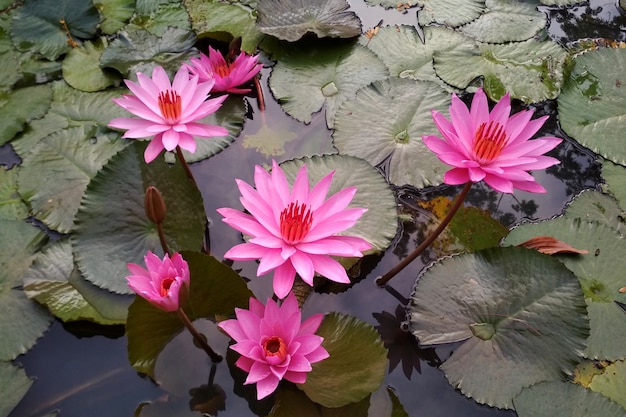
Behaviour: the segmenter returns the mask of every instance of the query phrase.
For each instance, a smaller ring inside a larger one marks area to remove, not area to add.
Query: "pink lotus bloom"
[[[236,88],[251,79],[262,69],[263,65],[257,62],[258,55],[251,56],[242,51],[233,62],[227,63],[221,52],[209,47],[209,55],[200,54],[200,59],[195,58],[191,58],[191,64],[184,64],[192,75],[198,75],[200,82],[214,80],[213,92],[223,92],[239,94],[244,94],[250,92],[250,89]]]
[[[110,121],[109,127],[127,129],[123,136],[125,138],[144,138],[154,136],[143,155],[147,164],[157,157],[162,150],[172,151],[178,146],[192,153],[196,150],[194,135],[201,137],[224,136],[228,134],[226,128],[195,122],[217,111],[226,97],[206,100],[213,86],[212,82],[198,82],[198,76],[190,77],[187,69],[183,67],[176,74],[172,83],[162,67],[156,66],[153,71],[151,79],[141,73],[137,73],[138,84],[128,80],[124,81],[134,95],[125,95],[121,98],[113,99],[114,102],[140,118],[117,118]]]
[[[372,248],[370,244],[362,238],[349,236],[337,236],[336,234],[352,227],[366,210],[361,208],[346,208],[357,191],[356,187],[347,187],[325,200],[335,171],[330,173],[310,190],[306,165],[299,170],[292,191],[279,165],[274,160],[271,174],[258,165],[255,169],[255,178],[256,189],[241,180],[236,181],[242,196],[240,201],[250,215],[230,208],[223,208],[216,210],[224,217],[222,221],[252,238],[247,242],[236,246],[227,251],[224,257],[235,260],[260,260],[257,272],[258,277],[275,269],[273,284],[275,294],[280,298],[284,298],[292,288],[296,272],[308,285],[313,285],[313,277],[316,272],[333,281],[344,283],[350,282],[343,266],[329,256],[362,257],[362,251]]]
[[[531,192],[543,193],[547,191],[526,171],[546,168],[559,163],[557,159],[543,155],[557,146],[562,140],[555,137],[544,137],[533,140],[529,140],[543,125],[548,116],[530,120],[535,110],[521,111],[511,116],[510,98],[508,93],[500,100],[490,113],[485,93],[480,88],[474,96],[470,109],[453,93],[450,109],[450,121],[436,111],[432,112],[435,123],[443,136],[443,140],[436,136],[424,136],[423,141],[429,149],[436,153],[441,162],[455,167],[445,173],[444,182],[448,184],[461,184],[469,181],[476,182],[483,180],[495,190],[505,193],[512,193],[514,188]]]
[[[147,270],[136,264],[130,263],[127,265],[132,275],[126,277],[129,287],[139,295],[161,310],[170,312],[179,309],[179,301],[180,291],[183,286],[189,288],[190,280],[190,276],[188,264],[179,253],[174,253],[171,259],[166,253],[162,262],[157,255],[149,251],[144,258]]]
[[[221,321],[218,325],[237,342],[230,347],[242,356],[235,362],[237,366],[247,372],[248,376],[244,384],[256,384],[257,396],[259,400],[273,393],[282,379],[300,384],[306,381],[307,372],[312,370],[311,364],[327,358],[329,354],[321,345],[323,338],[314,334],[321,324],[323,314],[314,315],[301,323],[301,315],[296,298],[292,292],[280,306],[269,298],[266,305],[251,297],[249,310],[235,308],[236,319]]]

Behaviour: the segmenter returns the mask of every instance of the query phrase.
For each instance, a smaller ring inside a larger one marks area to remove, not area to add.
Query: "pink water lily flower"
[[[207,138],[227,135],[228,131],[223,127],[199,123],[197,121],[217,111],[226,97],[220,97],[207,100],[210,91],[213,86],[213,81],[199,82],[197,76],[190,77],[186,67],[182,67],[176,74],[172,83],[162,67],[158,66],[153,69],[152,79],[141,73],[137,73],[138,84],[128,80],[124,82],[134,95],[126,95],[113,101],[139,118],[117,118],[110,121],[109,127],[126,129],[123,138],[146,138],[154,136],[143,155],[147,163],[154,160],[162,150],[172,151],[178,146],[192,153],[196,150],[195,136]]]
[[[527,110],[511,115],[510,97],[508,93],[500,100],[490,113],[485,93],[480,89],[475,93],[470,109],[453,93],[449,121],[437,111],[432,112],[435,123],[443,136],[443,140],[436,136],[424,136],[423,141],[429,149],[436,153],[439,160],[454,167],[445,173],[444,180],[446,184],[457,184],[484,181],[496,190],[505,193],[512,193],[514,188],[525,191],[540,193],[547,192],[528,171],[546,168],[561,162],[556,159],[543,155],[558,146],[562,140],[555,137],[544,137],[531,140],[549,116],[545,116],[531,120],[534,110]]]
[[[347,208],[356,192],[356,187],[345,188],[325,200],[335,171],[323,178],[310,190],[306,164],[298,171],[292,191],[283,172],[274,160],[271,173],[256,165],[254,177],[256,189],[241,180],[236,181],[242,195],[240,201],[249,214],[229,208],[223,208],[216,210],[224,217],[223,221],[239,231],[252,237],[246,243],[240,244],[227,251],[224,257],[235,260],[260,260],[257,272],[258,277],[274,270],[273,289],[278,298],[284,298],[293,287],[296,271],[308,285],[312,285],[315,272],[333,281],[344,283],[350,282],[343,266],[330,256],[353,257],[362,257],[362,251],[370,249],[371,245],[360,237],[335,235],[352,227],[367,209],[360,208]]]
[[[126,277],[129,287],[139,295],[159,309],[170,312],[178,309],[181,288],[185,286],[189,288],[190,280],[190,276],[188,264],[179,253],[174,253],[171,258],[166,253],[163,260],[149,250],[144,258],[147,270],[136,264],[130,263],[127,265],[132,275]]]
[[[235,308],[236,319],[221,321],[218,325],[237,342],[229,347],[241,355],[236,362],[237,366],[247,372],[248,376],[244,384],[256,384],[257,396],[259,400],[273,393],[282,379],[299,384],[306,382],[307,375],[312,369],[311,365],[329,357],[328,353],[321,345],[323,338],[314,334],[320,326],[323,317],[321,314],[315,315],[301,323],[301,314],[295,297],[292,292],[280,306],[270,298],[265,306],[255,298],[250,299],[249,310]]]
[[[251,56],[242,51],[232,62],[227,62],[221,52],[209,46],[209,56],[201,53],[199,58],[191,58],[191,64],[184,64],[188,69],[190,74],[197,75],[201,81],[215,80],[212,92],[224,92],[238,94],[244,94],[250,92],[250,89],[237,88],[253,78],[262,69],[263,65],[258,62],[258,55]]]

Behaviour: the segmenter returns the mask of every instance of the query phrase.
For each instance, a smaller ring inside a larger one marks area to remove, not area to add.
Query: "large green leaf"
[[[16,134],[24,129],[25,124],[44,115],[49,108],[52,96],[50,87],[46,85],[27,87],[8,92],[0,91],[0,145],[10,141]]]
[[[481,42],[494,43],[501,43],[515,41],[523,41],[531,38],[545,27],[547,19],[545,14],[537,10],[537,5],[533,3],[520,2],[516,0],[486,0],[485,5],[487,9],[479,18],[461,27],[459,31]]]
[[[420,26],[426,26],[433,23],[450,27],[457,27],[470,22],[476,19],[484,12],[485,6],[485,0],[418,0],[416,3],[422,7],[418,12],[418,21]]]
[[[93,41],[87,41],[80,46],[72,49],[63,61],[62,68],[65,81],[71,86],[79,90],[87,92],[93,92],[102,90],[113,85],[119,84],[121,77],[116,72],[103,70],[100,65],[100,58],[107,45],[107,39],[102,37]]]
[[[14,42],[18,49],[24,51],[28,50],[40,53],[49,60],[53,61],[63,54],[69,52],[71,40],[76,41],[80,39],[88,39],[95,35],[100,18],[99,13],[91,1],[77,0],[25,0],[14,18],[11,31]]]
[[[389,70],[391,76],[436,82],[446,88],[450,88],[435,74],[433,66],[433,52],[453,49],[465,42],[469,41],[467,37],[452,29],[436,26],[423,28],[424,43],[420,38],[416,28],[407,25],[389,26],[381,27],[376,35],[369,39],[365,36],[361,37],[359,41],[370,49],[382,60]]]
[[[369,395],[360,401],[351,403],[340,407],[332,408],[323,407],[315,403],[310,399],[301,391],[289,386],[281,386],[276,393],[275,406],[267,417],[291,417],[295,416],[302,417],[340,417],[344,416],[357,417],[368,417],[368,411],[370,403]]]
[[[162,36],[170,28],[177,28],[187,30],[191,30],[191,25],[189,20],[189,16],[182,2],[178,1],[170,1],[168,2],[160,2],[159,6],[148,14],[143,14],[139,9],[131,22],[126,28],[127,30],[144,29],[157,36]]]
[[[21,79],[21,72],[19,66],[19,53],[15,50],[14,50],[12,42],[8,32],[8,27],[0,27],[0,52],[3,58],[3,64],[0,68],[0,90],[9,90],[15,83]]]
[[[252,294],[241,277],[231,269],[210,256],[191,252],[183,252],[182,256],[188,262],[190,269],[190,277],[189,302],[184,308],[190,320],[205,318],[212,320],[220,320],[233,315],[235,307],[246,308]],[[128,350],[130,363],[136,370],[146,373],[154,377],[154,368],[157,357],[168,342],[183,329],[183,324],[175,312],[165,312],[156,308],[141,297],[136,296],[134,302],[130,305],[126,329],[128,340]]]
[[[513,229],[503,244],[516,245],[536,236],[552,236],[576,248],[589,250],[588,254],[575,256],[567,255],[556,256],[579,278],[585,297],[591,328],[586,354],[589,358],[615,360],[626,358],[626,321],[624,313],[614,301],[626,302],[626,293],[620,293],[619,289],[624,286],[624,277],[622,272],[626,267],[626,247],[624,236],[603,224],[584,220],[560,217],[555,219],[534,224],[526,224]]]
[[[75,220],[75,232],[72,239],[76,261],[85,278],[98,286],[119,293],[131,293],[124,278],[129,273],[126,264],[130,262],[141,264],[148,249],[162,255],[156,226],[146,218],[144,207],[144,195],[146,187],[153,185],[161,191],[167,208],[167,215],[163,227],[167,242],[171,250],[178,251],[185,249],[196,250],[200,248],[203,240],[206,218],[201,196],[192,181],[188,179],[180,162],[168,167],[161,157],[149,164],[145,164],[143,154],[147,141],[135,141],[112,159],[90,182]]]
[[[24,293],[20,288],[22,284],[22,277],[30,265],[36,252],[41,246],[46,236],[35,227],[22,221],[8,220],[0,220],[0,230],[2,230],[2,239],[0,239],[0,317],[0,360],[10,360],[24,353],[34,345],[36,340],[44,333],[53,318],[43,308],[33,301],[27,299]]]
[[[90,180],[111,157],[126,146],[127,142],[115,134],[97,135],[95,127],[85,125],[58,131],[45,138],[26,155],[19,177],[20,192],[31,205],[33,215],[49,227],[62,233],[68,233],[73,229],[75,216],[79,208],[81,199]]]
[[[521,393],[514,401],[518,417],[552,417],[557,416],[580,417],[626,417],[626,411],[617,404],[599,394],[578,385],[567,382],[544,382],[525,389]]]
[[[20,401],[29,389],[33,382],[33,380],[28,377],[22,368],[12,365],[10,362],[0,361],[0,398],[3,398],[0,402],[0,417],[8,417],[13,409]]]
[[[564,85],[562,94],[558,98],[559,120],[563,129],[584,146],[612,161],[623,165],[626,164],[626,153],[623,143],[622,129],[626,121],[626,89],[622,87],[621,79],[626,71],[626,49],[604,48],[587,52],[574,58],[575,64],[570,76]]]
[[[15,168],[10,170],[0,169],[0,219],[5,220],[25,220],[28,214],[28,208],[18,193],[17,182],[17,174],[20,168]]]
[[[102,20],[99,26],[103,33],[108,34],[113,34],[124,27],[129,18],[132,16],[135,11],[135,6],[136,0],[94,0],[94,5],[98,10],[102,16]]]
[[[613,197],[595,190],[585,190],[575,197],[567,206],[564,215],[569,218],[579,218],[588,221],[596,221],[616,230],[621,233],[626,232],[626,221],[623,216],[624,211]]]
[[[546,255],[522,248],[495,248],[445,259],[431,267],[419,278],[410,302],[409,313],[411,330],[422,345],[427,345],[465,341],[441,367],[452,386],[479,402],[502,408],[513,408],[512,400],[525,387],[541,381],[559,379],[566,373],[571,373],[583,350],[589,330],[583,295],[577,278],[558,261]]]
[[[344,155],[323,155],[293,160],[285,162],[280,165],[291,185],[295,181],[296,174],[302,165],[306,164],[311,187],[332,171],[336,170],[328,195],[328,197],[346,187],[357,187],[358,190],[349,207],[367,208],[367,210],[353,227],[341,233],[348,235],[361,237],[369,242],[373,247],[372,252],[382,252],[388,247],[397,230],[398,220],[394,195],[388,184],[376,169],[362,159]]]
[[[27,125],[23,133],[18,136],[11,144],[14,150],[22,159],[45,137],[68,127],[70,120],[65,117],[53,112],[48,112],[43,118],[34,120]]]
[[[451,95],[434,83],[392,78],[376,82],[358,91],[355,99],[343,102],[338,111],[335,122],[334,143],[340,153],[359,157],[376,166],[386,164],[390,182],[397,185],[410,184],[419,188],[430,185],[439,185],[447,168],[423,143],[422,135],[432,134],[437,135],[439,132],[432,120],[431,110],[436,110],[447,115]]]
[[[307,376],[306,383],[297,386],[304,391],[311,400],[326,407],[339,407],[362,400],[379,387],[386,373],[387,361],[387,351],[384,346],[377,331],[370,325],[354,317],[343,315],[336,312],[326,315],[316,334],[324,338],[322,345],[329,353],[329,358],[312,365],[313,369]]]
[[[287,56],[276,64],[269,79],[270,87],[274,96],[280,103],[283,110],[296,119],[305,123],[310,123],[312,114],[319,111],[325,105],[326,120],[329,127],[333,128],[336,111],[344,100],[353,98],[358,89],[375,81],[387,78],[387,70],[385,66],[376,55],[361,45],[341,45],[320,50],[302,50]]]
[[[626,411],[626,390],[624,389],[626,386],[626,361],[618,361],[606,367],[600,375],[594,376],[589,387],[592,390],[600,393],[621,405]]]
[[[602,160],[602,177],[605,179],[608,192],[616,198],[621,208],[626,210],[626,167],[611,162],[606,160]]]
[[[297,0],[286,2],[279,0],[258,0],[257,5],[257,26],[261,32],[271,35],[280,39],[292,42],[297,41],[308,33],[313,33],[320,37],[330,37],[349,38],[359,36],[361,32],[361,22],[357,15],[352,11],[347,10],[350,6],[346,0]]]
[[[541,42],[532,39],[528,41],[504,44],[477,44],[473,46],[467,43],[462,44],[457,49],[434,53],[434,70],[444,81],[458,88],[464,89],[477,77],[482,76],[485,90],[490,98],[497,101],[508,92],[514,97],[528,103],[532,103],[555,98],[559,95],[564,76],[565,67],[568,60],[568,54],[557,43],[549,41]]]

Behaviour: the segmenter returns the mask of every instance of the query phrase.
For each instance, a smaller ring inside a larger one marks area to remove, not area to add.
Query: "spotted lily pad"
[[[579,218],[588,221],[596,221],[602,223],[611,228],[616,230],[621,233],[626,233],[626,220],[623,215],[624,211],[613,197],[595,190],[585,190],[575,197],[567,206],[564,215],[569,218]]]
[[[447,168],[423,143],[422,136],[430,134],[438,136],[439,132],[432,120],[431,110],[436,110],[447,115],[451,95],[434,83],[395,78],[391,77],[386,80],[376,82],[358,91],[355,99],[343,102],[337,113],[333,138],[335,147],[343,154],[352,155],[366,160],[374,166],[386,164],[390,182],[397,185],[410,184],[419,188],[430,185],[441,184],[443,175]]]
[[[555,259],[524,248],[494,248],[472,254],[465,254],[445,259],[426,270],[418,280],[409,307],[410,329],[422,345],[429,345],[465,341],[441,367],[452,386],[478,402],[502,408],[513,408],[512,400],[524,387],[546,380],[557,380],[572,372],[583,351],[589,330],[583,294],[575,275]]]
[[[0,395],[2,399],[0,403],[0,416],[5,417],[9,416],[14,407],[17,405],[29,389],[33,382],[33,380],[28,378],[24,370],[18,366],[12,365],[10,362],[0,361]]]
[[[295,52],[278,62],[274,68],[269,80],[270,87],[274,96],[279,102],[284,111],[296,119],[305,123],[310,123],[312,114],[320,110],[325,105],[326,120],[329,127],[333,127],[336,112],[341,103],[347,99],[353,98],[357,90],[373,82],[387,77],[387,70],[385,66],[375,54],[361,45],[342,45],[321,50],[303,50]]]
[[[288,2],[277,0],[257,0],[258,17],[257,26],[261,32],[292,42],[297,41],[309,32],[315,34],[319,37],[335,37],[346,38],[355,37],[361,34],[361,21],[355,13],[347,10],[350,6],[346,0],[297,0]]]
[[[626,390],[623,389],[626,387],[626,361],[618,361],[606,367],[600,375],[594,376],[589,387],[592,390],[600,393],[621,405],[626,411]]]

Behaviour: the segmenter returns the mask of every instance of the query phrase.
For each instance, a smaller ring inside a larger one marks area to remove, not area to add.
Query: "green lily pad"
[[[140,71],[150,75],[154,66],[159,65],[171,73],[175,73],[180,68],[181,64],[185,62],[194,54],[191,49],[196,41],[196,36],[194,32],[184,29],[171,27],[159,36],[144,29],[131,29],[118,32],[118,37],[103,51],[100,61],[101,66],[114,68],[127,78],[134,77],[135,72]]]
[[[343,315],[336,312],[326,315],[316,334],[324,338],[322,345],[329,353],[329,358],[312,365],[313,369],[308,375],[305,383],[297,386],[307,394],[311,400],[326,407],[334,408],[361,401],[378,388],[382,382],[386,373],[387,361],[387,351],[384,346],[377,331],[370,325],[354,317]]]
[[[545,27],[547,20],[546,15],[542,12],[537,10],[537,5],[532,3],[521,2],[514,0],[486,0],[485,5],[487,10],[477,19],[461,27],[459,30],[463,33],[481,42],[492,43],[500,43],[529,40]]]
[[[172,251],[200,249],[203,240],[206,218],[201,195],[192,181],[188,179],[180,162],[170,167],[160,158],[146,165],[143,156],[147,141],[134,141],[123,151],[114,156],[90,182],[75,219],[75,232],[72,236],[75,259],[85,278],[100,287],[121,294],[131,294],[124,277],[128,275],[127,262],[141,264],[148,249],[162,255],[156,226],[147,219],[144,210],[144,195],[146,187],[153,185],[161,191],[167,208],[167,216],[163,224],[166,241]]]
[[[626,223],[623,216],[624,212],[613,197],[595,190],[585,190],[576,196],[566,208],[564,215],[569,218],[579,218],[588,221],[594,221],[599,222],[621,233],[626,233]]]
[[[100,65],[100,58],[107,45],[106,38],[100,38],[93,41],[87,41],[82,45],[71,50],[67,55],[63,62],[62,68],[65,81],[71,86],[79,90],[87,92],[93,92],[102,90],[110,86],[118,84],[122,79],[117,73],[110,71],[104,71]]]
[[[562,93],[558,98],[559,120],[564,131],[584,146],[612,161],[623,165],[626,164],[626,152],[623,146],[622,126],[626,123],[626,89],[622,87],[622,82],[626,82],[623,75],[626,68],[626,49],[603,48],[584,53],[574,59],[575,64],[570,76],[564,85]]]
[[[336,111],[343,101],[353,98],[358,89],[378,80],[382,80],[387,77],[387,69],[380,59],[372,52],[360,45],[341,45],[322,50],[301,50],[286,56],[275,65],[269,80],[269,84],[274,96],[279,102],[284,111],[299,121],[306,123],[310,123],[312,114],[319,111],[325,105],[326,120],[329,128],[333,128]]]
[[[0,402],[0,416],[5,417],[9,416],[14,407],[17,405],[29,389],[33,382],[33,380],[28,378],[24,370],[20,367],[13,365],[10,362],[0,361],[0,397],[2,398],[2,402]]]
[[[168,28],[173,27],[188,30],[192,28],[189,20],[189,16],[182,2],[176,1],[169,2],[161,2],[156,9],[147,14],[143,14],[139,11],[126,28],[127,30],[144,29],[157,36],[161,36],[166,32]]]
[[[65,240],[53,244],[44,251],[39,253],[31,266],[24,276],[24,290],[28,298],[34,299],[49,309],[52,314],[64,321],[87,320],[106,325],[113,324],[123,324],[123,321],[110,320],[100,315],[97,311],[69,281],[74,269],[73,257],[70,243]]]
[[[619,289],[626,284],[622,272],[626,266],[626,247],[623,236],[613,229],[599,223],[560,217],[555,219],[534,224],[526,224],[513,229],[504,241],[505,245],[516,245],[536,236],[552,236],[576,248],[589,250],[589,254],[576,256],[566,255],[555,256],[578,277],[584,292],[591,329],[585,356],[594,359],[619,360],[626,358],[626,320],[624,313],[614,301],[626,303],[626,293],[619,293]]]
[[[372,252],[382,252],[388,247],[396,233],[398,220],[394,195],[389,186],[377,170],[365,161],[361,159],[344,155],[323,155],[303,158],[280,163],[280,166],[291,185],[294,181],[297,173],[302,165],[306,163],[310,186],[312,186],[333,170],[336,171],[327,195],[330,196],[346,187],[355,186],[358,190],[349,206],[368,209],[353,227],[341,233],[348,235],[360,237],[368,241],[373,247]]]
[[[74,218],[80,205],[81,199],[89,182],[110,158],[125,147],[129,143],[115,134],[97,135],[94,127],[79,126],[58,131],[45,138],[26,155],[19,176],[20,192],[31,205],[33,215],[49,227],[62,233],[69,233],[74,228]]]
[[[9,170],[0,169],[0,219],[5,220],[25,220],[28,214],[28,209],[18,192],[17,181],[17,174],[19,170],[18,168]]]
[[[135,6],[136,0],[94,0],[94,5],[102,17],[102,20],[99,27],[102,32],[109,35],[113,34],[124,27],[135,11]]]
[[[23,77],[22,76],[19,66],[19,54],[13,47],[12,41],[8,32],[8,28],[0,27],[0,52],[3,58],[3,64],[0,68],[0,90],[8,90]]]
[[[446,115],[450,104],[450,94],[434,83],[392,78],[376,82],[358,91],[355,99],[343,102],[337,113],[333,138],[335,147],[343,154],[352,155],[366,160],[375,167],[386,163],[390,182],[397,185],[410,184],[419,188],[430,185],[438,185],[443,181],[443,174],[448,168],[423,144],[422,135],[440,135],[432,119],[431,110],[437,110]]]
[[[0,220],[0,230],[2,230],[2,237],[0,244],[0,316],[4,319],[0,320],[0,360],[10,360],[27,351],[34,345],[36,340],[44,333],[52,320],[52,316],[44,309],[32,300],[28,300],[20,288],[23,276],[33,260],[35,252],[40,249],[46,238],[44,233],[31,225],[22,221],[6,220]]]
[[[626,206],[626,166],[615,164],[607,160],[602,160],[602,176],[606,182],[606,187],[609,193],[615,197],[619,203],[620,207],[625,208]]]
[[[50,87],[46,85],[27,87],[8,92],[0,91],[0,146],[9,141],[19,132],[21,132],[26,124],[35,119],[42,117],[49,109],[52,97]]]
[[[592,381],[589,387],[593,391],[598,392],[616,402],[626,409],[626,390],[623,389],[626,387],[626,361],[618,361],[606,367],[602,373],[593,377]]]
[[[435,82],[446,88],[451,88],[435,74],[433,64],[433,52],[453,49],[468,41],[467,37],[454,30],[448,28],[435,26],[423,28],[424,43],[420,38],[415,26],[402,25],[400,26],[387,26],[381,27],[376,35],[370,39],[365,36],[360,37],[359,42],[370,49],[382,60],[389,70],[390,76]]]
[[[302,0],[287,2],[275,0],[258,0],[257,5],[257,26],[261,32],[289,42],[294,42],[300,39],[308,33],[313,33],[319,37],[348,38],[359,36],[361,32],[361,21],[353,11],[348,11],[350,6],[346,0]]]
[[[72,41],[76,42],[82,39],[89,39],[95,35],[100,18],[98,11],[91,1],[77,0],[25,0],[13,19],[11,32],[14,43],[19,50],[37,52],[53,62],[61,55],[70,51]]]
[[[450,27],[459,27],[476,19],[485,11],[485,0],[418,0],[417,3],[422,7],[418,12],[418,22],[420,26],[426,26],[434,23]]]
[[[367,417],[370,403],[369,396],[357,402],[334,408],[323,407],[309,399],[306,394],[301,391],[290,386],[280,386],[276,393],[275,400],[275,406],[267,417],[292,417],[297,415],[299,417],[339,417],[343,416],[358,417]]]
[[[501,408],[513,408],[512,400],[525,387],[541,381],[561,379],[563,375],[572,372],[583,351],[589,331],[584,299],[579,283],[575,276],[556,259],[525,248],[494,248],[470,254],[465,254],[445,259],[429,268],[418,279],[409,307],[411,332],[417,337],[421,345],[428,345],[465,341],[441,367],[452,386],[478,402]]]
[[[255,53],[258,45],[265,35],[256,27],[256,21],[255,12],[249,8],[245,7],[240,4],[230,4],[214,0],[187,0],[184,2],[190,17],[193,30],[197,33],[199,38],[203,38],[208,37],[228,42],[234,37],[242,37],[241,49],[251,54]]]
[[[25,128],[24,130],[11,144],[17,155],[24,159],[26,156],[41,140],[50,135],[68,127],[69,123],[69,119],[53,112],[48,112],[43,118],[31,121]]]
[[[434,67],[438,76],[455,87],[465,89],[476,78],[482,76],[485,91],[492,100],[497,101],[509,91],[510,95],[527,103],[533,103],[555,98],[559,95],[563,81],[565,68],[569,58],[567,52],[554,42],[548,41],[542,42],[531,39],[527,41],[505,44],[475,44],[465,43],[453,50],[434,53]]]
[[[603,396],[574,383],[553,381],[554,382],[544,382],[525,389],[521,393],[514,401],[518,417],[552,417],[556,416],[581,417],[626,417],[626,410]]]
[[[182,256],[188,262],[190,270],[190,284],[188,305],[183,306],[185,311],[191,321],[201,318],[206,318],[214,321],[223,319],[233,315],[235,307],[246,308],[252,294],[241,277],[231,269],[211,256],[192,252],[182,252]],[[130,363],[137,371],[145,373],[154,377],[154,368],[157,357],[167,343],[183,329],[183,323],[175,312],[166,312],[158,309],[141,297],[137,296],[129,308],[126,330],[128,341],[128,351]],[[219,287],[219,291],[214,290]]]

